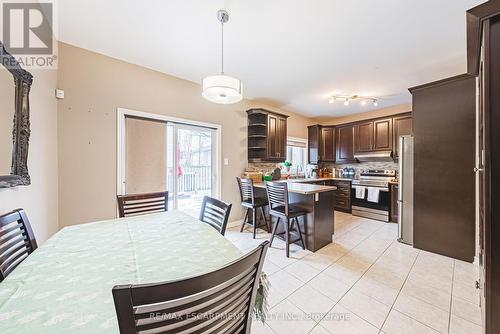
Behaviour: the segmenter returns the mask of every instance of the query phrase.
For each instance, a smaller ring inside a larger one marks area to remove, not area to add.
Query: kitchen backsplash
[[[272,172],[275,168],[279,168],[281,167],[281,163],[248,163],[247,169],[246,170],[250,172],[261,172],[265,173],[268,172]]]

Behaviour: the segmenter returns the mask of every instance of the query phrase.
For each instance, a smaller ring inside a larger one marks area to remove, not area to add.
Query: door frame
[[[125,195],[126,161],[126,139],[125,122],[126,116],[141,118],[146,120],[159,121],[167,123],[173,123],[191,126],[195,126],[209,128],[215,130],[216,142],[216,154],[214,170],[217,172],[217,181],[213,183],[216,187],[215,192],[217,198],[221,198],[222,178],[222,127],[220,124],[204,122],[181,118],[174,117],[161,114],[152,113],[118,107],[117,112],[117,160],[116,173],[117,177],[116,182],[116,191],[117,195]]]

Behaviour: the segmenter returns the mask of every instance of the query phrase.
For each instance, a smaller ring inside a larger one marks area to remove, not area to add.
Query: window
[[[304,173],[307,162],[307,142],[305,139],[297,138],[291,138],[289,137],[287,141],[287,150],[286,161],[293,163],[290,168],[290,172],[295,175]]]

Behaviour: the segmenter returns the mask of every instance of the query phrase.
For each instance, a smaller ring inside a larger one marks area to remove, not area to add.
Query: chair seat
[[[285,213],[285,206],[278,206],[271,209],[270,212],[271,215],[278,215],[284,217],[292,218],[304,215],[308,214],[307,213],[307,211],[302,208],[296,206],[290,205],[289,206],[288,217]]]
[[[250,208],[256,208],[269,205],[268,204],[268,200],[265,198],[260,197],[256,197],[254,201],[256,203],[254,204],[253,205],[250,199],[240,202],[243,207]]]

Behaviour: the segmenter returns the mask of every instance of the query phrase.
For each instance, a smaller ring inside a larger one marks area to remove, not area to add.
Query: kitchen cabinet
[[[364,121],[356,124],[355,127],[355,153],[360,153],[369,152],[373,151],[374,145],[374,121]]]
[[[399,137],[402,135],[413,135],[413,118],[411,113],[410,113],[394,117],[393,120],[393,156],[396,160],[399,156]]]
[[[333,180],[333,185],[337,187],[335,199],[335,210],[344,212],[351,213],[351,182],[343,180]]]
[[[398,223],[398,193],[399,187],[398,183],[390,183],[391,204],[390,207],[390,221],[396,223]]]
[[[323,162],[335,162],[335,127],[330,126],[321,128],[320,143],[320,160]]]
[[[311,164],[316,164],[324,162],[335,162],[335,126],[328,126],[314,125],[308,127],[308,162]]]
[[[414,134],[414,198],[413,202],[414,212],[414,247],[420,249],[473,263],[475,253],[475,176],[473,171],[475,166],[475,139],[476,77],[461,75],[410,89],[413,100]]]
[[[393,118],[386,118],[384,119],[378,119],[373,122],[373,131],[374,135],[373,146],[373,151],[391,151],[393,147]]]
[[[247,111],[248,117],[248,162],[284,162],[286,158],[287,128],[287,116],[276,113],[263,109],[251,109]]]
[[[355,162],[354,155],[354,124],[347,124],[349,125],[336,126],[335,130],[336,138],[336,163],[350,163]]]
[[[321,126],[319,125],[314,125],[312,126],[308,126],[308,163],[311,164],[316,164],[320,162],[319,156],[320,154],[319,149],[320,151],[320,144]]]

